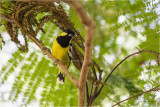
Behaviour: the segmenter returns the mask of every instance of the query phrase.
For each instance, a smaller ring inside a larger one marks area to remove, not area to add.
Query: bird
[[[52,47],[52,54],[54,58],[55,56],[56,60],[57,61],[61,61],[64,66],[68,69],[69,65],[70,66],[72,54],[72,46],[71,41],[73,37],[75,34],[75,32],[70,29],[66,29],[66,30],[54,39]],[[65,79],[64,77],[64,73],[62,69],[59,68],[59,73],[57,77],[58,82],[61,84],[63,84]]]

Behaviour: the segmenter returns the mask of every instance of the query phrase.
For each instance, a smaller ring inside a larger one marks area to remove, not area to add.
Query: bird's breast
[[[54,42],[52,49],[52,55],[57,59],[62,60],[60,61],[65,61],[66,60],[67,62],[68,58],[68,53],[69,47],[64,48],[59,45],[58,42]]]

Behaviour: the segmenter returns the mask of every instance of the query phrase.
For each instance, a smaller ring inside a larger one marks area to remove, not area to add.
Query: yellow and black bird
[[[62,64],[67,68],[69,67],[71,60],[72,45],[71,43],[72,37],[76,34],[70,29],[68,29],[66,30],[54,39],[52,49],[52,54],[57,60],[58,62],[58,60],[62,61]],[[62,84],[64,83],[64,74],[62,70],[60,69],[58,70],[60,71],[57,78],[57,79],[61,85]]]

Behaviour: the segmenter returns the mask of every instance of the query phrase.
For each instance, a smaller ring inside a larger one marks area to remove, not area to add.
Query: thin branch
[[[13,20],[16,25],[17,23],[18,28],[19,27],[21,31],[22,32],[28,36],[42,51],[51,59],[55,62],[56,60],[56,58],[54,58],[49,50],[50,49],[46,49],[48,48],[44,47],[42,43],[32,35],[24,30],[20,23],[14,19]],[[77,88],[78,86],[78,80],[73,77],[69,72],[65,66],[63,65],[61,61],[57,61],[59,62],[56,62],[57,66],[64,71],[64,72],[67,76],[76,86]]]
[[[3,19],[8,22],[14,22],[14,21],[4,16],[2,16],[4,15],[0,13],[0,18]]]
[[[93,86],[93,83],[92,85],[90,95],[89,100],[92,96]]]
[[[109,96],[107,95],[106,97],[113,102],[117,103],[116,102],[116,101]],[[124,107],[123,106],[119,104],[120,107]]]
[[[139,53],[145,52],[157,54],[160,54],[156,52],[151,50],[142,50],[140,51],[139,51],[127,56],[127,57],[120,61],[122,62],[118,63],[108,76],[105,81],[106,82],[109,78],[111,75],[119,65],[123,62],[128,58],[136,54],[141,54]]]
[[[160,85],[158,86],[156,86],[156,87],[151,89],[147,91],[145,91],[134,96],[128,98],[117,103],[112,106],[113,107],[117,105],[118,105],[123,102],[131,99],[139,96],[143,94],[148,93],[152,91],[154,91],[159,87],[160,87]]]
[[[89,96],[88,85],[86,81],[86,92],[87,98],[87,102],[89,102]]]
[[[120,66],[122,62],[123,62],[130,57],[134,55],[139,54],[143,52],[152,53],[158,55],[160,55],[160,53],[154,52],[156,51],[148,50],[143,50],[139,51],[129,55],[119,62],[113,69],[105,80],[104,82],[105,84],[111,75],[115,70],[115,69],[119,67],[119,64]],[[105,85],[102,85],[95,97],[95,98],[99,95],[101,91],[104,86]]]
[[[96,73],[95,68],[94,66],[91,66],[95,79],[98,80],[97,77]]]
[[[86,31],[85,48],[85,52],[84,59],[80,75],[79,80],[79,106],[84,106],[85,104],[85,98],[86,82],[87,78],[90,66],[91,66],[92,60],[92,55],[93,43],[93,39],[95,24],[92,18],[88,16],[86,11],[84,9],[82,5],[79,1],[75,0],[76,1],[64,1],[67,3],[73,8],[78,15],[81,22],[84,24]]]

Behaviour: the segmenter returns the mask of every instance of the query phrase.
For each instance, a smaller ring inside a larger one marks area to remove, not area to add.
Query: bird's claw
[[[55,62],[56,67],[58,65],[56,63],[60,61],[61,60],[57,59],[56,58]]]

